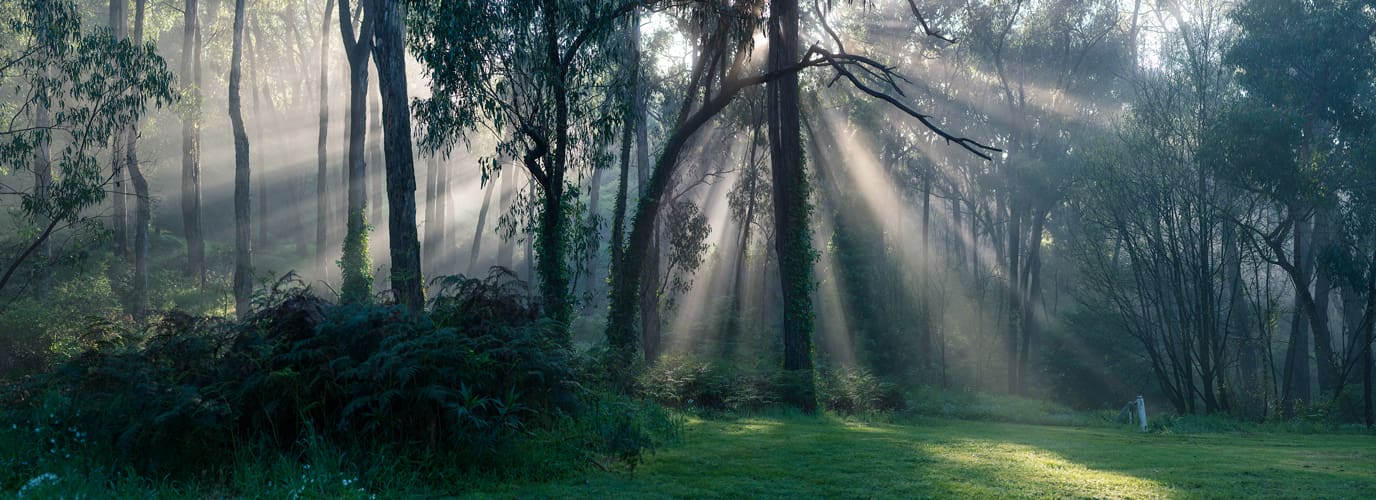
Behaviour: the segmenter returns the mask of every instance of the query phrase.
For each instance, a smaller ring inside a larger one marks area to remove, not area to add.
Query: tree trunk
[[[1019,394],[1029,396],[1032,385],[1031,378],[1036,369],[1033,357],[1038,349],[1039,334],[1036,321],[1036,306],[1040,302],[1041,292],[1041,244],[1044,227],[1048,212],[1040,211],[1034,215],[1028,243],[1026,265],[1027,282],[1026,299],[1022,305],[1022,340],[1017,363],[1018,367]]]
[[[1372,255],[1367,267],[1367,273],[1365,337],[1363,344],[1363,392],[1365,424],[1369,430],[1376,424],[1376,416],[1373,412],[1373,342],[1376,342],[1376,241],[1372,241]]]
[[[1329,326],[1329,308],[1332,289],[1332,282],[1328,273],[1320,271],[1316,264],[1313,268],[1315,282],[1313,299],[1314,307],[1311,327],[1315,354],[1319,392],[1324,395],[1335,395],[1341,391],[1340,369],[1340,361],[1334,350]],[[1334,237],[1333,216],[1329,209],[1322,208],[1316,211],[1311,253],[1316,258],[1323,253]]]
[[[142,173],[138,160],[136,144],[138,134],[136,120],[128,129],[126,153],[127,163],[132,185],[135,191],[136,212],[134,222],[134,244],[135,270],[133,278],[133,317],[138,320],[144,319],[147,307],[148,292],[149,250],[148,233],[151,216],[150,200],[148,183]],[[142,45],[146,0],[135,0],[135,26],[133,36],[135,45]]]
[[[784,370],[791,372],[786,402],[810,413],[817,410],[812,368],[813,311],[811,302],[813,254],[809,224],[810,210],[801,143],[798,76],[794,73],[767,84],[767,103],[776,231],[776,247],[779,258],[781,290],[784,305],[783,318]],[[799,13],[797,0],[775,0],[770,4],[768,68],[777,70],[793,64],[798,60]]]
[[[655,235],[648,253],[649,257],[644,266],[644,275],[642,279],[640,293],[641,343],[644,360],[647,365],[652,364],[657,358],[660,352],[661,331],[660,300],[658,285],[661,278],[660,260],[661,250],[661,231],[657,227],[654,231]]]
[[[329,267],[327,258],[329,218],[330,212],[328,177],[329,84],[328,59],[330,37],[328,32],[332,22],[331,14],[335,6],[335,0],[328,0],[321,20],[319,62],[318,130],[317,147],[316,197],[315,257],[318,277],[327,280]]]
[[[628,202],[628,188],[632,141],[636,122],[641,120],[637,98],[632,97],[627,118],[623,120],[620,138],[620,163],[617,182],[617,192],[614,202],[610,240],[610,267],[615,268],[622,258],[625,233],[625,221]],[[630,45],[628,50],[630,58],[630,70],[628,71],[631,82],[629,86],[631,95],[636,97],[639,81],[638,74],[639,54],[639,29],[638,22],[633,22]],[[614,275],[616,270],[612,269],[609,274]]]
[[[268,241],[268,219],[267,194],[268,188],[267,175],[268,169],[264,166],[263,153],[265,149],[264,131],[272,120],[263,116],[261,103],[264,85],[262,79],[262,58],[257,49],[260,33],[257,14],[250,16],[251,26],[245,35],[245,48],[250,59],[249,76],[252,98],[253,116],[256,122],[254,133],[254,141],[257,145],[254,161],[260,168],[255,177],[257,181],[257,209],[256,213],[257,239],[260,245],[266,245]]]
[[[384,214],[385,205],[385,177],[384,136],[380,97],[382,87],[378,71],[374,65],[372,72],[372,79],[378,82],[378,92],[370,92],[368,102],[368,133],[365,141],[367,156],[365,162],[367,169],[365,180],[365,188],[368,193],[368,220],[372,227],[370,231],[372,255],[379,259],[384,259],[388,256],[378,255],[377,251],[388,247],[377,240],[379,235],[388,234],[387,218]],[[382,20],[378,18],[374,26],[374,49],[376,53],[377,31],[380,27],[376,23]],[[372,0],[359,0],[364,3]]]
[[[115,253],[122,257],[127,256],[129,247],[127,223],[126,192],[124,168],[127,164],[127,155],[123,154],[122,147],[127,147],[127,143],[117,140],[120,144],[112,150],[112,176],[114,195],[112,201],[112,216],[113,244]],[[109,7],[109,24],[114,38],[118,40],[126,40],[128,33],[128,0],[110,0]],[[127,137],[127,130],[122,130],[118,137]]]
[[[343,279],[341,290],[341,300],[345,302],[365,301],[369,299],[372,285],[371,264],[367,240],[366,202],[366,166],[364,155],[366,132],[368,57],[372,49],[374,16],[364,16],[360,24],[358,37],[354,38],[354,27],[349,17],[350,7],[348,0],[339,0],[339,19],[344,50],[347,57],[350,77],[349,106],[349,131],[347,173],[347,212],[346,231],[341,262]]]
[[[1009,394],[1017,394],[1019,390],[1018,369],[1018,347],[1020,340],[1020,329],[1022,310],[1021,305],[1021,289],[1019,267],[1020,260],[1021,220],[1021,210],[1011,199],[1009,203],[1006,243],[1007,243],[1006,263],[1007,279],[1007,330],[1005,339],[1008,389]]]
[[[590,191],[587,217],[588,229],[593,235],[592,241],[595,242],[591,248],[586,260],[583,288],[589,296],[596,296],[592,293],[596,283],[594,270],[601,249],[602,233],[600,218],[600,203],[604,169],[595,168],[590,181]]]
[[[392,289],[399,302],[413,312],[423,311],[425,301],[419,237],[416,221],[416,186],[405,63],[405,7],[401,0],[367,0],[374,7],[367,15],[374,18],[376,43],[372,50],[378,71],[382,103],[383,127],[385,132],[386,186],[388,205],[388,226]]]
[[[477,265],[478,260],[481,249],[481,242],[483,238],[486,219],[487,221],[492,194],[495,189],[496,179],[489,178],[486,182],[483,199],[478,216],[473,238],[471,249],[469,253],[469,259],[467,270],[470,276],[477,276],[479,272]]]
[[[250,214],[250,166],[249,161],[250,147],[242,116],[241,95],[241,68],[244,32],[245,0],[236,0],[232,37],[232,50],[228,97],[228,110],[233,131],[235,156],[234,203],[235,221],[235,266],[233,286],[236,306],[236,314],[241,320],[248,314],[253,284],[250,259]]]
[[[197,278],[203,286],[205,279],[205,244],[201,225],[200,142],[201,72],[201,56],[202,48],[200,27],[198,21],[198,0],[184,0],[184,27],[182,51],[181,77],[189,99],[196,108],[187,112],[182,118],[182,159],[181,206],[183,230],[187,248],[187,275]]]
[[[930,316],[931,290],[931,271],[936,268],[930,260],[933,254],[931,250],[933,243],[930,237],[930,220],[932,193],[932,177],[934,173],[930,167],[923,170],[922,193],[923,197],[921,219],[921,229],[922,243],[919,247],[920,253],[920,291],[921,309],[926,316]],[[933,359],[935,351],[933,347],[933,323],[929,317],[919,318],[919,330],[922,358],[923,377],[928,377],[935,365]]]
[[[425,196],[425,221],[424,225],[425,231],[422,248],[425,258],[422,264],[430,277],[438,274],[434,272],[438,262],[440,241],[437,235],[437,211],[439,166],[440,162],[439,157],[441,153],[437,151],[427,155],[427,180]],[[495,182],[494,178],[489,182]]]
[[[1295,401],[1312,402],[1310,390],[1309,355],[1309,334],[1307,330],[1308,324],[1300,296],[1301,292],[1296,290],[1292,313],[1292,321],[1288,347],[1285,360],[1282,411],[1285,418],[1293,418],[1295,409]],[[1295,274],[1294,281],[1297,289],[1308,283],[1308,260],[1309,227],[1307,221],[1297,218],[1296,210],[1292,208],[1291,213],[1295,218],[1293,244]]]
[[[437,269],[449,262],[447,256],[453,253],[454,245],[448,245],[448,227],[447,222],[449,214],[448,206],[451,180],[452,166],[449,162],[437,157],[434,161],[437,170],[436,191],[435,232],[436,238],[435,251],[431,258],[435,261]],[[443,274],[438,271],[432,274],[437,276]]]

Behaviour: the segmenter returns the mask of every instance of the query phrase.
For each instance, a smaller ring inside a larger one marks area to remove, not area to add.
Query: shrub
[[[660,360],[641,374],[638,383],[640,393],[666,406],[674,408],[691,408],[710,411],[754,411],[779,406],[789,391],[813,391],[811,381],[791,378],[781,370],[743,371],[715,362],[680,356],[669,356]],[[903,395],[896,387],[862,368],[847,367],[833,370],[819,369],[815,381],[815,396],[822,408],[844,414],[853,414],[903,410],[908,406]]]
[[[855,414],[882,411],[898,411],[906,408],[906,400],[893,384],[883,381],[866,369],[859,367],[846,367],[840,369],[820,371],[819,398],[826,409],[843,414]]]
[[[468,464],[482,463],[541,428],[590,426],[576,442],[587,448],[634,464],[666,421],[655,406],[596,396],[573,382],[572,353],[558,342],[521,283],[502,269],[482,280],[460,277],[437,279],[430,313],[417,315],[397,306],[356,303],[338,306],[319,298],[289,274],[254,299],[254,311],[242,322],[201,318],[173,312],[141,329],[113,322],[88,331],[87,350],[48,375],[6,390],[0,400],[31,415],[29,422],[53,414],[97,443],[118,451],[123,463],[170,474],[199,470],[231,458],[221,451],[246,446],[299,454],[309,446],[461,455]]]

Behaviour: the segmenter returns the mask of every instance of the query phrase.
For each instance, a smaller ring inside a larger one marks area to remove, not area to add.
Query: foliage
[[[87,210],[103,201],[110,178],[104,175],[96,157],[101,150],[114,146],[114,140],[127,125],[136,122],[151,105],[160,107],[174,103],[173,76],[152,45],[137,46],[127,40],[116,40],[108,29],[83,30],[76,3],[66,0],[25,0],[19,9],[1,11],[3,27],[12,32],[13,50],[0,54],[0,88],[20,96],[20,105],[4,108],[4,128],[0,128],[0,173],[33,169],[35,154],[47,159],[49,185],[43,189],[30,184],[24,191],[7,191],[6,196],[15,196],[24,218],[33,224],[29,240],[42,243],[56,230],[73,226],[92,219]],[[31,110],[40,107],[50,112],[50,124],[37,123]],[[32,246],[9,262],[10,272],[32,252]],[[5,287],[11,277],[9,273],[0,278],[0,287]],[[60,145],[55,155],[48,157],[49,145]]]
[[[818,392],[820,401],[826,409],[842,414],[850,415],[863,413],[900,411],[905,409],[907,405],[904,397],[893,384],[884,381],[864,368],[858,367],[843,367],[838,369],[820,370]]]
[[[365,221],[362,228],[357,231],[351,231],[346,234],[342,257],[338,262],[343,278],[340,293],[341,302],[347,303],[354,302],[366,302],[370,299],[373,282],[371,259],[369,255],[369,234],[373,228],[366,222],[367,211],[365,208],[359,216]]]
[[[707,361],[681,356],[670,356],[662,359],[641,373],[638,383],[640,393],[668,407],[716,412],[756,412],[777,407],[784,401],[788,391],[801,390],[788,384],[789,373],[781,370],[753,371],[740,369],[719,361]],[[819,370],[816,383],[817,396],[825,409],[843,414],[856,414],[902,410],[907,406],[905,399],[893,384],[886,382],[863,368],[848,367],[834,370]]]
[[[757,373],[745,372],[724,363],[699,360],[687,357],[672,356],[663,358],[640,374],[637,384],[641,394],[671,408],[693,408],[710,411],[745,411],[758,410],[774,406],[780,402],[778,374],[770,372]]]
[[[661,435],[673,435],[673,419],[653,405],[592,394],[572,381],[572,353],[561,347],[520,283],[499,268],[484,280],[450,276],[438,280],[430,314],[414,315],[399,306],[358,304],[333,305],[319,298],[289,274],[254,298],[253,311],[242,323],[170,312],[145,327],[111,322],[86,331],[86,350],[48,375],[4,389],[1,399],[11,420],[27,427],[46,418],[80,430],[83,438],[138,469],[176,475],[226,463],[222,450],[243,446],[269,453],[305,452],[315,445],[332,449],[383,448],[402,454],[455,454],[450,461],[465,468],[491,466],[535,433],[559,433],[579,450],[604,455],[633,467]]]

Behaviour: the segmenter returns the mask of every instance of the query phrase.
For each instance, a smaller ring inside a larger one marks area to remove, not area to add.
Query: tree
[[[1369,115],[1362,109],[1361,100],[1376,71],[1376,47],[1371,39],[1376,23],[1367,12],[1367,3],[1336,0],[1305,1],[1297,0],[1251,0],[1234,9],[1230,15],[1240,28],[1238,39],[1226,54],[1225,62],[1241,69],[1237,81],[1264,106],[1269,106],[1273,114],[1290,117],[1300,140],[1291,161],[1271,161],[1251,166],[1228,160],[1242,174],[1237,177],[1246,189],[1261,192],[1284,207],[1285,215],[1279,225],[1291,232],[1291,250],[1285,251],[1284,234],[1265,229],[1251,232],[1270,250],[1272,261],[1287,272],[1294,286],[1295,308],[1287,366],[1287,414],[1295,399],[1308,399],[1309,341],[1304,326],[1312,333],[1320,393],[1333,394],[1341,391],[1342,359],[1335,353],[1328,318],[1332,276],[1314,267],[1315,257],[1329,251],[1335,215],[1332,200],[1337,188],[1330,176],[1336,151],[1329,145],[1342,143],[1332,136],[1335,130],[1354,132],[1371,127]],[[1299,181],[1286,186],[1266,187],[1267,179],[1245,171],[1269,165],[1282,170],[1261,174],[1275,180],[1273,173]]]
[[[374,40],[374,17],[364,14],[356,38],[353,23],[350,19],[351,10],[349,0],[339,0],[338,6],[340,30],[349,71],[348,147],[346,176],[347,180],[346,230],[340,263],[343,277],[341,300],[348,302],[365,301],[371,293],[371,262],[368,251],[367,234],[369,230],[366,219],[366,166],[364,156],[366,133],[368,59]]]
[[[233,26],[228,98],[228,109],[234,140],[235,162],[234,191],[235,239],[235,262],[233,285],[237,316],[242,319],[248,315],[253,284],[251,261],[251,233],[250,220],[251,214],[250,185],[250,146],[242,116],[241,93],[241,68],[243,56],[243,46],[246,0],[236,0]]]
[[[144,318],[148,297],[149,249],[148,232],[151,221],[151,202],[148,184],[138,160],[136,144],[138,134],[137,127],[138,120],[134,119],[128,127],[126,146],[127,164],[131,182],[135,190],[136,204],[134,223],[134,245],[135,267],[133,278],[133,302],[132,313],[135,318],[140,320]],[[145,13],[145,0],[136,0],[134,46],[143,45],[143,36]]]
[[[19,106],[7,108],[0,134],[0,164],[15,170],[35,169],[35,190],[3,195],[17,197],[22,218],[32,225],[31,241],[8,262],[0,279],[0,290],[6,289],[24,263],[48,243],[56,231],[97,221],[87,210],[104,201],[113,180],[100,170],[97,155],[127,138],[122,132],[151,106],[162,107],[176,100],[170,86],[173,78],[162,59],[149,47],[115,39],[110,31],[83,32],[76,4],[65,0],[25,0],[19,5],[24,15],[13,21],[15,50],[0,57],[0,83],[7,94],[20,96]],[[30,121],[23,119],[31,108],[50,111],[45,126],[40,112]],[[55,155],[40,150],[61,144]],[[55,172],[50,183],[40,181],[49,172]]]
[[[122,257],[128,256],[129,243],[128,238],[126,198],[128,194],[124,183],[126,177],[125,168],[129,158],[125,149],[129,145],[127,143],[116,144],[111,156],[111,162],[114,196],[112,200],[112,222],[114,252]],[[112,35],[118,40],[125,40],[128,36],[128,0],[109,0],[108,21]],[[122,130],[119,135],[127,140],[128,130]]]
[[[698,57],[687,79],[689,87],[683,91],[678,115],[660,149],[637,206],[622,259],[613,263],[611,303],[608,315],[607,338],[619,365],[629,367],[636,347],[636,337],[633,322],[637,312],[637,294],[646,271],[645,261],[652,250],[655,223],[678,168],[680,156],[695,133],[724,109],[745,89],[764,84],[809,68],[826,67],[834,71],[836,79],[844,79],[854,88],[873,98],[886,102],[922,124],[937,137],[987,159],[988,152],[1001,151],[970,139],[951,135],[940,128],[929,115],[920,112],[890,93],[901,94],[897,86],[900,78],[889,68],[867,57],[826,49],[814,44],[792,64],[760,72],[748,68],[752,40],[763,20],[758,5],[740,4],[731,9],[684,7],[686,13],[699,24]],[[618,375],[624,386],[632,371],[628,369]],[[921,19],[914,5],[914,14]]]
[[[375,41],[372,50],[378,71],[378,77],[382,98],[383,127],[385,136],[386,176],[389,221],[388,226],[391,263],[391,286],[398,302],[414,313],[424,308],[423,278],[421,266],[421,251],[416,220],[414,157],[412,149],[409,105],[406,84],[405,53],[405,7],[400,0],[365,0],[365,17],[373,19]]]
[[[335,0],[327,0],[321,19],[319,61],[319,99],[318,110],[319,121],[317,146],[316,203],[316,262],[321,267],[317,271],[323,278],[328,268],[327,261],[328,234],[330,210],[328,180],[328,140],[329,118],[329,77],[328,73],[329,29],[332,23],[331,14],[335,7]]]
[[[810,413],[816,410],[816,400],[812,369],[813,308],[811,298],[813,283],[812,267],[815,257],[811,244],[809,189],[803,163],[800,120],[798,75],[794,72],[782,76],[766,85],[766,106],[773,192],[776,252],[778,256],[781,291],[783,299],[783,368],[790,376],[789,384],[797,384],[785,396],[788,403]],[[781,71],[799,61],[799,9],[797,0],[772,0],[770,4],[768,69],[772,72]]]
[[[537,2],[416,2],[411,20],[413,51],[426,68],[433,96],[417,102],[417,116],[425,126],[423,143],[430,150],[446,149],[467,138],[478,125],[489,129],[500,139],[494,157],[483,159],[484,176],[500,169],[499,157],[518,158],[538,188],[536,236],[539,287],[546,314],[553,319],[565,341],[573,312],[569,255],[572,209],[578,190],[570,186],[571,172],[607,161],[605,151],[616,122],[604,113],[604,95],[589,91],[605,80],[616,51],[606,50],[613,24],[641,2],[571,2],[545,0]]]
[[[182,160],[181,205],[183,231],[187,246],[187,274],[196,277],[204,285],[205,277],[205,244],[201,226],[200,127],[202,97],[202,45],[198,11],[198,0],[185,0],[183,14],[184,22],[181,69],[180,76],[186,98],[190,101],[182,118]]]

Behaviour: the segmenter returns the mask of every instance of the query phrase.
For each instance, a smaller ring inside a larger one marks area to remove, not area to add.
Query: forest
[[[1373,345],[1376,341],[1376,1],[1352,0],[5,0],[0,18],[0,495],[24,497],[324,498],[501,497],[1322,497],[1376,498]]]

